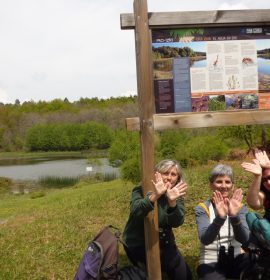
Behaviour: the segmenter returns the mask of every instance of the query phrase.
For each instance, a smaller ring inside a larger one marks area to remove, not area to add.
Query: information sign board
[[[154,86],[156,113],[193,112],[206,111],[257,109],[270,109],[270,26],[245,26],[189,28],[162,30],[156,29],[152,30],[152,46]]]

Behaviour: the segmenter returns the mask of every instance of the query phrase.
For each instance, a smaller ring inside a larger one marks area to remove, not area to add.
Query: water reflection
[[[14,160],[6,162],[5,163],[1,161],[0,168],[0,177],[7,177],[16,180],[37,180],[41,177],[51,176],[64,177],[75,177],[79,176],[92,175],[96,173],[109,174],[114,174],[119,175],[119,171],[118,168],[111,167],[108,162],[108,159],[104,158],[100,159],[101,165],[91,164],[87,163],[87,159],[59,159],[57,160],[49,158],[41,158],[39,159],[32,159]],[[87,171],[87,167],[92,166],[92,171]]]
[[[257,60],[258,66],[258,72],[263,74],[270,75],[270,59],[264,58],[258,58]]]

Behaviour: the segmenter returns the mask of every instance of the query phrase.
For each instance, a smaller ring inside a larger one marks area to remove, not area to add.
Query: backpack
[[[129,265],[131,266],[127,266],[119,270],[119,280],[145,280],[147,279],[147,275],[145,270],[136,266],[135,266]]]
[[[269,250],[270,250],[270,224],[267,219],[263,218],[258,214],[254,212],[250,212],[246,214],[246,218],[248,226],[249,226],[250,230],[255,236],[258,240],[260,244],[261,245]]]
[[[120,233],[119,229],[109,225],[102,229],[90,243],[89,243],[80,263],[77,271],[74,277],[74,280],[97,280],[110,279],[108,280],[118,279],[118,241],[120,241],[121,231]]]

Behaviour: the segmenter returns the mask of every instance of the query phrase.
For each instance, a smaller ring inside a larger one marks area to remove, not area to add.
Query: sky
[[[120,23],[120,13],[133,13],[133,0],[4,0],[0,0],[0,103],[14,103],[17,98],[21,103],[25,101],[50,101],[57,98],[62,99],[67,98],[71,102],[84,98],[90,98],[94,97],[105,98],[133,95],[137,94],[136,66],[134,30],[121,30]],[[270,9],[270,0],[191,0],[187,1],[173,0],[147,0],[148,12],[215,10],[244,9]]]

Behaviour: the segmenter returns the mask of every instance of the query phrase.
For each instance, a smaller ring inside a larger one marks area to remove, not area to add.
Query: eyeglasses
[[[269,176],[262,178],[262,181],[263,183],[268,181],[269,179],[270,181],[270,174]]]

